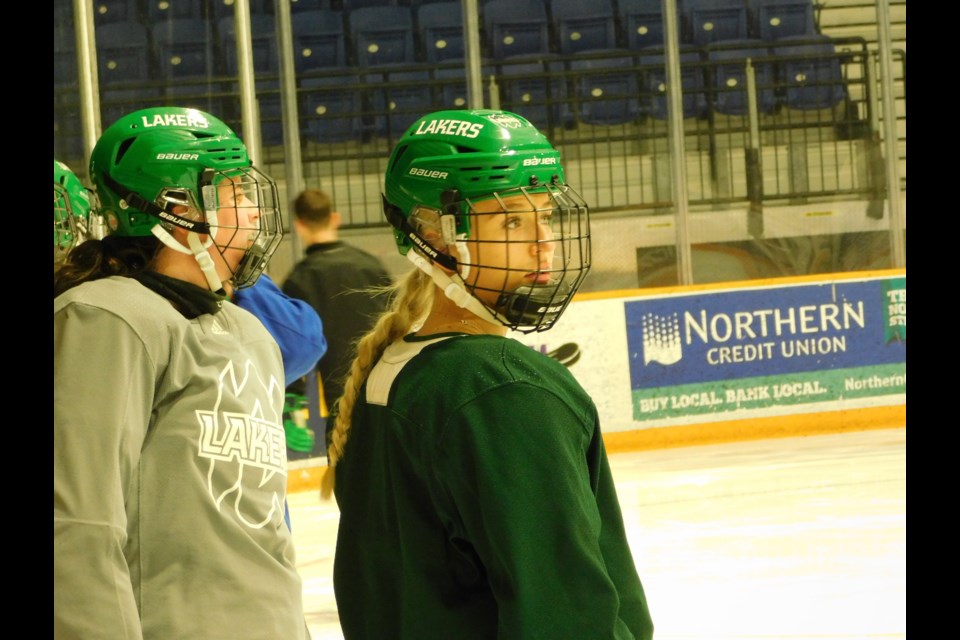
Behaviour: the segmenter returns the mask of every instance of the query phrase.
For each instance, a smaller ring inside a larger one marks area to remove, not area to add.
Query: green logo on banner
[[[884,303],[885,341],[888,343],[896,340],[905,342],[907,317],[906,308],[906,283],[905,278],[894,278],[884,281],[883,285]]]

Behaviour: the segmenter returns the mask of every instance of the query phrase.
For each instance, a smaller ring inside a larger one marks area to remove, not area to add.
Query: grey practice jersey
[[[286,451],[282,417],[284,378],[279,348],[255,316],[226,301],[221,311],[187,320],[167,300],[130,278],[115,277],[82,284],[54,299],[54,599],[55,633],[58,638],[238,639],[303,639],[305,634],[301,589],[291,535],[283,519],[286,490]]]

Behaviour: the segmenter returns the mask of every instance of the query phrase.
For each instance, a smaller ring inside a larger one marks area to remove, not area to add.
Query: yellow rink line
[[[791,415],[701,424],[605,433],[604,442],[609,453],[614,453],[723,443],[784,437],[808,436],[875,429],[906,427],[906,405],[899,405]]]
[[[733,421],[714,422],[703,424],[604,433],[604,443],[609,453],[615,453],[714,444],[784,437],[810,436],[823,434],[891,428],[906,428],[906,405],[864,408]],[[326,457],[290,462],[288,474],[288,493],[319,490],[320,479],[326,466]]]

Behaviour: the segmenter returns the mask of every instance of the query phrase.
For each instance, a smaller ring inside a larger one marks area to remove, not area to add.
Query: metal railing
[[[252,84],[256,95],[246,97],[237,77],[224,75],[222,65],[200,78],[171,83],[155,79],[98,86],[99,115],[106,126],[114,115],[157,104],[196,106],[219,116],[238,131],[254,131],[260,164],[280,182],[281,194],[291,201],[299,181],[328,190],[343,213],[345,228],[357,230],[385,227],[380,200],[382,175],[391,149],[408,124],[419,115],[440,108],[466,108],[468,88],[478,72],[487,105],[514,111],[531,119],[561,151],[568,180],[578,187],[597,214],[609,218],[670,219],[675,213],[673,176],[678,150],[686,171],[686,206],[701,213],[747,210],[748,224],[733,223],[734,232],[695,234],[694,241],[749,242],[777,233],[781,225],[764,225],[764,213],[820,202],[862,203],[861,221],[841,224],[844,232],[872,231],[884,214],[887,197],[881,81],[877,74],[878,51],[861,37],[833,38],[828,51],[814,48],[817,54],[785,52],[767,42],[739,57],[732,49],[758,43],[715,44],[704,48],[681,45],[682,150],[670,140],[670,110],[666,100],[666,50],[614,50],[566,56],[556,54],[501,60],[482,59],[479,70],[459,62],[435,64],[415,63],[378,68],[345,67],[309,73],[257,73]],[[87,167],[80,84],[57,72],[59,39],[73,35],[55,32],[55,155],[84,176]],[[893,78],[901,198],[905,193],[906,106],[905,51],[894,51]],[[637,241],[647,247],[670,245],[671,240],[655,234]],[[255,98],[256,122],[246,122],[245,99]],[[297,141],[297,166],[291,170],[290,139]],[[822,45],[820,37],[792,45]],[[75,14],[85,0],[73,0]]]

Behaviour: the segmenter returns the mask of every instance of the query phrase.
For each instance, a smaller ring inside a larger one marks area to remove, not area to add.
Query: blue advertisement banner
[[[624,305],[635,420],[717,412],[795,402],[827,402],[855,396],[906,393],[906,277],[868,280],[794,285],[748,290],[707,292],[669,297],[627,301]]]

